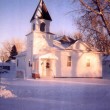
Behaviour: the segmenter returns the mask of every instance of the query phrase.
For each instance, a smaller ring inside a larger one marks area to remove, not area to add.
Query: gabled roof
[[[58,60],[58,57],[52,53],[46,53],[42,54],[36,55],[35,54],[34,59],[42,58],[46,59],[44,58],[50,59],[54,59]]]
[[[88,46],[86,42],[79,40],[75,40],[71,38],[66,36],[61,36],[63,37],[59,37],[54,40],[54,47],[61,50],[71,50],[76,51],[80,52],[78,51],[83,52],[98,52],[98,50],[92,47],[89,46],[89,44]]]
[[[40,1],[31,19],[30,22],[36,18],[36,17],[40,19],[43,19],[52,21],[51,17],[44,2],[45,1],[41,0]],[[38,13],[39,13],[39,14],[38,15]]]
[[[73,39],[64,35],[65,36],[59,37],[56,39],[54,40],[58,40],[56,41],[60,42],[61,45],[65,48],[66,48],[75,43],[77,41]]]

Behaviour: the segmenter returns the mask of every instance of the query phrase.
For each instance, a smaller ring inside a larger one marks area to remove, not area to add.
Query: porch
[[[53,55],[55,54],[49,53],[48,54],[40,55],[35,56],[33,61],[32,76],[34,79],[39,78],[51,78],[55,77],[56,73],[56,60],[58,59],[57,56]]]

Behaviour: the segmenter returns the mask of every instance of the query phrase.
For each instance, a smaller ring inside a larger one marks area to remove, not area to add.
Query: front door
[[[47,77],[51,77],[52,76],[52,72],[51,69],[52,71],[51,67],[51,63],[49,59],[47,59],[46,64],[46,75]]]
[[[52,77],[52,64],[50,63],[52,63],[50,59],[43,59],[42,62],[43,60],[42,65],[42,77]]]
[[[51,62],[50,58],[49,60],[48,58],[46,61],[46,75],[47,77],[51,77],[52,75]]]

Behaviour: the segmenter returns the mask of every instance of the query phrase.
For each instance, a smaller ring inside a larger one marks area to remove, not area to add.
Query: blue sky
[[[25,38],[25,35],[29,33],[31,29],[31,27],[30,20],[38,4],[39,0],[0,0],[0,42],[3,41],[8,40],[8,39],[16,37],[21,38]],[[73,6],[71,4],[72,0],[44,0],[45,3],[53,20],[51,23],[51,27],[50,28],[51,32],[56,33],[73,34],[76,30],[76,28],[73,17],[75,15],[70,14],[66,14],[73,9]]]

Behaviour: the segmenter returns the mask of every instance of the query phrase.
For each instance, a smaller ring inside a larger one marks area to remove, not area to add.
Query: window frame
[[[89,67],[91,66],[90,59],[87,59],[86,66]]]
[[[72,65],[72,56],[67,56],[67,67],[71,67]]]
[[[45,27],[46,25],[43,21],[40,25],[40,30],[41,32],[45,32]]]
[[[19,65],[19,60],[17,58],[17,68]]]

